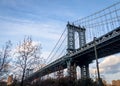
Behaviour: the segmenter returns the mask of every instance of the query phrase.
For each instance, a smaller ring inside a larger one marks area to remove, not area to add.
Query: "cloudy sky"
[[[54,46],[55,44],[58,40],[66,25],[68,21],[74,21],[81,18],[89,15],[106,7],[113,4],[114,3],[118,2],[120,0],[0,0],[0,48],[7,40],[11,40],[14,45],[15,45],[20,41],[27,35],[32,36],[32,39],[36,42],[40,42],[42,45],[42,55],[44,58],[48,58],[47,57]],[[119,53],[118,55],[114,55],[109,57],[103,58],[105,59],[100,60],[100,66],[102,74],[104,75],[108,74],[105,77],[107,80],[112,79],[111,75],[114,75],[114,78],[118,76],[120,69],[120,58]],[[96,64],[92,64],[91,67],[93,70],[91,71],[93,71],[95,67],[94,65]]]

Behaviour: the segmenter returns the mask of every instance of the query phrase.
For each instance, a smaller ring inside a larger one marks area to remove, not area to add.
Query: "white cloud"
[[[44,59],[47,59],[49,54],[51,53],[48,51],[46,51],[42,53],[42,57],[44,57]]]
[[[101,77],[102,78],[103,78],[109,82],[109,84],[112,80],[116,80],[119,79],[120,71],[120,54],[115,54],[117,55],[112,55],[99,60],[100,61],[99,65],[99,69]],[[92,63],[92,67],[90,69],[90,73],[93,75],[97,75],[96,63],[94,63],[94,67]]]
[[[101,60],[100,64],[99,62],[99,69],[101,73],[116,73],[120,71],[120,67],[119,69],[120,65],[120,55],[119,54],[117,55],[113,55],[103,58],[103,60]],[[91,73],[95,73],[96,69],[96,67],[92,67],[94,68],[91,68]]]
[[[101,68],[112,66],[120,63],[120,56],[116,55],[112,55],[108,57],[107,57],[100,63],[100,67],[103,67]]]
[[[58,59],[57,55],[58,56],[58,54],[56,54],[55,56],[54,55],[55,53],[53,53],[50,55],[51,52],[50,51],[46,51],[42,53],[42,57],[44,58],[47,65],[48,63],[50,63],[56,60],[56,59]],[[49,55],[50,55],[50,56]],[[48,56],[49,56],[49,57]],[[53,56],[54,56],[54,57]]]
[[[49,23],[44,24],[38,23],[36,24],[34,23],[21,24],[17,23],[19,22],[15,23],[5,22],[7,23],[3,23],[2,22],[1,27],[6,29],[8,31],[3,33],[6,33],[6,35],[17,36],[24,35],[28,35],[35,36],[41,38],[49,39],[53,40],[57,40],[59,37],[61,33],[61,32],[57,30],[57,29],[61,30],[61,26],[56,23],[57,24]],[[58,27],[53,27],[56,26]]]
[[[9,19],[5,21],[0,22],[2,23],[0,24],[3,29],[0,31],[2,31],[1,35],[2,33],[6,39],[6,37],[12,37],[14,40],[19,41],[17,43],[22,39],[18,40],[18,37],[21,37],[21,35],[23,40],[23,36],[28,35],[32,36],[32,38],[38,38],[36,39],[40,41],[43,48],[42,50],[43,54],[42,56],[45,58],[47,58],[49,54],[50,50],[51,51],[55,44],[58,40],[59,39],[62,32],[65,28],[62,27],[65,27],[62,22],[57,21],[45,22],[47,23],[43,22],[42,23],[40,22],[33,22],[29,20],[24,20],[13,18],[8,17],[5,19]],[[8,21],[11,20],[12,19],[12,23],[11,21]],[[63,36],[62,40],[64,38]]]
[[[97,69],[95,68],[91,68],[90,71],[91,74],[95,74],[97,71]],[[100,73],[104,72],[104,69],[103,68],[99,68]]]

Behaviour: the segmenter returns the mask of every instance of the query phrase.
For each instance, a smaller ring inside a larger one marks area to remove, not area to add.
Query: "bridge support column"
[[[86,67],[86,77],[89,78],[90,78],[89,69],[89,64],[87,64]]]
[[[62,66],[59,66],[58,68],[57,75],[57,79],[63,78],[64,76],[63,71],[64,71]]]
[[[71,61],[69,59],[67,62],[67,76],[70,77],[71,75],[71,70],[70,72],[71,68]]]
[[[81,70],[81,78],[90,78],[89,73],[89,64],[84,65],[80,66]]]
[[[77,80],[76,68],[76,64],[71,62],[71,60],[68,60],[67,63],[67,68],[68,78],[69,84],[67,85],[72,86],[76,85],[75,84],[76,78]]]
[[[73,80],[77,80],[77,76],[76,67],[77,67],[75,62],[71,67],[71,76]]]
[[[67,62],[67,70],[68,76],[70,79],[71,80],[76,80],[77,79],[76,68],[76,63],[72,64],[71,65],[71,60],[70,60],[68,61]]]
[[[84,74],[84,66],[80,66],[81,70],[81,78],[85,77],[83,76]]]

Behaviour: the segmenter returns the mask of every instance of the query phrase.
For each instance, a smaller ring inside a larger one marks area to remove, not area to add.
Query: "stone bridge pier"
[[[65,63],[67,63],[67,73],[69,78],[73,80],[76,80],[77,78],[77,69],[76,69],[78,65],[80,68],[80,73],[79,74],[81,75],[81,79],[91,78],[90,77],[89,70],[89,64],[87,64],[81,65],[74,62],[72,64],[72,60],[69,60]]]

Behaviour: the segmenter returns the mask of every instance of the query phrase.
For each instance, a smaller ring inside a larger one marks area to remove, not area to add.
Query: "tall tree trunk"
[[[25,68],[24,68],[22,76],[21,82],[20,86],[24,86],[24,80],[25,72]]]

